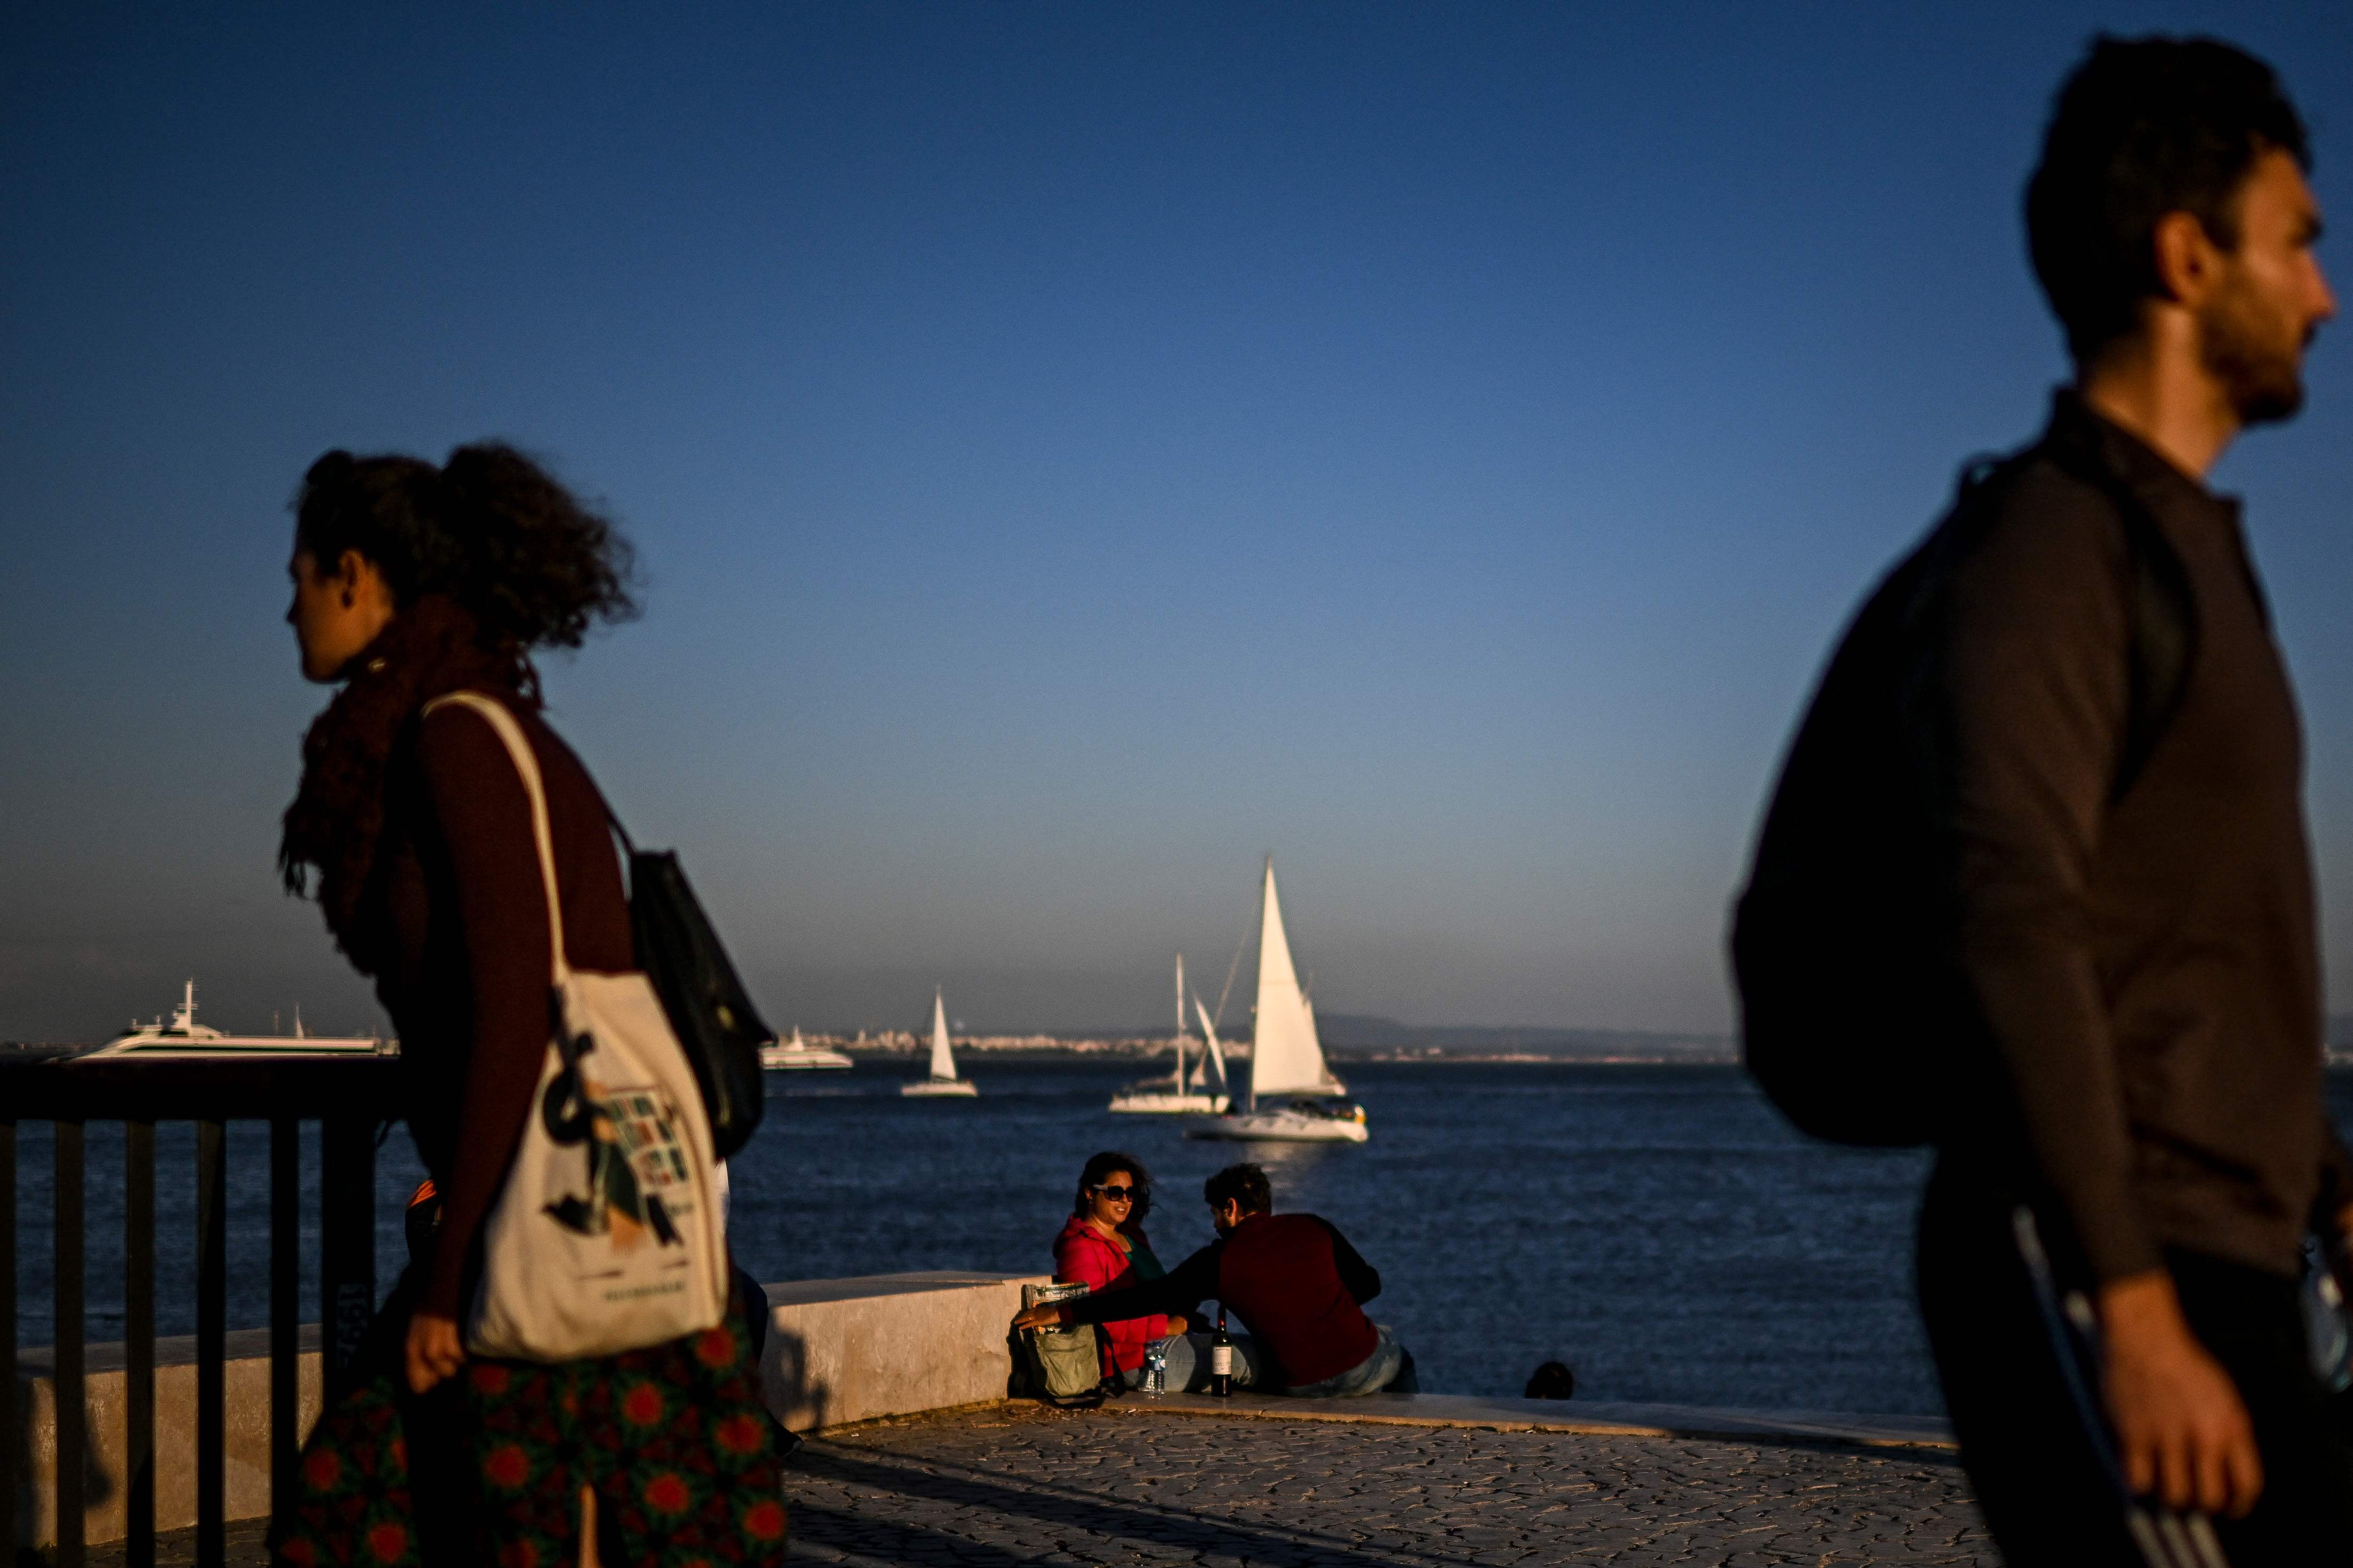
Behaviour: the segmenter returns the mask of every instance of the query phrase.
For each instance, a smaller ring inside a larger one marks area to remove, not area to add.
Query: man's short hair
[[[1229,1166],[1208,1178],[1204,1184],[1204,1198],[1213,1209],[1221,1210],[1228,1201],[1236,1202],[1243,1214],[1267,1213],[1271,1207],[1271,1186],[1266,1172],[1259,1164],[1245,1163]]]
[[[2238,246],[2237,197],[2254,162],[2267,151],[2285,152],[2308,172],[2311,161],[2305,125],[2268,65],[2234,47],[2211,38],[2119,38],[2102,34],[2057,96],[2039,163],[2026,189],[2025,214],[2032,266],[2080,365],[2138,325],[2140,302],[2160,291],[2153,246],[2156,225],[2168,212],[2189,212],[2226,252]]]

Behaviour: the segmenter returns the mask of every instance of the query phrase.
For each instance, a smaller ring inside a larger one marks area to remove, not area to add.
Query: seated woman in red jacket
[[[1071,1215],[1053,1244],[1057,1282],[1087,1284],[1092,1292],[1162,1279],[1166,1271],[1153,1252],[1142,1225],[1151,1206],[1151,1177],[1143,1164],[1129,1154],[1107,1151],[1093,1155],[1082,1169]],[[1134,1384],[1153,1341],[1184,1333],[1188,1324],[1182,1315],[1156,1313],[1103,1323],[1103,1375]]]

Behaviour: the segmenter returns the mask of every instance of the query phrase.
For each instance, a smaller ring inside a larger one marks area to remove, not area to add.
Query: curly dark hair
[[[1116,1172],[1128,1173],[1133,1188],[1133,1207],[1121,1230],[1140,1226],[1150,1212],[1152,1202],[1152,1177],[1144,1163],[1129,1154],[1115,1151],[1098,1152],[1087,1161],[1081,1174],[1073,1204],[1073,1215],[1084,1215],[1088,1213],[1090,1192]]]
[[[577,647],[594,621],[624,621],[638,611],[628,588],[635,555],[613,522],[584,505],[540,465],[503,442],[482,442],[457,447],[441,468],[405,455],[358,457],[341,449],[329,451],[311,465],[295,499],[296,543],[326,570],[353,550],[383,573],[398,605],[432,593],[446,595],[471,612],[488,640],[520,653],[540,647]]]
[[[1214,1209],[1221,1209],[1227,1201],[1236,1202],[1244,1215],[1270,1212],[1271,1207],[1271,1184],[1263,1168],[1256,1163],[1241,1163],[1225,1168],[1209,1176],[1203,1184],[1204,1200]]]
[[[2135,329],[2140,302],[2158,291],[2153,238],[2157,224],[2168,212],[2189,212],[2226,252],[2239,245],[2238,196],[2251,168],[2265,152],[2284,152],[2309,172],[2310,155],[2306,126],[2268,65],[2232,45],[2210,38],[2101,37],[2058,94],[2037,166],[2025,193],[2026,227],[2034,270],[2080,365]]]

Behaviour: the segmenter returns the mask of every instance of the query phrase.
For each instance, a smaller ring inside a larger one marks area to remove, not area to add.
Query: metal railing
[[[57,1568],[83,1568],[86,1497],[84,1127],[90,1121],[124,1123],[124,1286],[126,1562],[130,1568],[153,1568],[155,1547],[155,1123],[195,1122],[195,1560],[204,1568],[222,1563],[225,1552],[225,1362],[227,1262],[227,1121],[269,1122],[269,1468],[272,1508],[293,1494],[300,1388],[301,1215],[300,1122],[322,1121],[320,1292],[327,1396],[358,1349],[375,1304],[375,1130],[396,1102],[396,1057],[317,1057],[269,1059],[0,1059],[0,1332],[10,1363],[0,1383],[0,1550],[13,1555],[23,1532],[16,1504],[28,1469],[26,1414],[17,1404],[17,1122],[54,1124],[55,1509]]]

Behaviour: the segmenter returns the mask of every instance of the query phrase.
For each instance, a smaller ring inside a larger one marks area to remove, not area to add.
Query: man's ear
[[[2160,292],[2173,302],[2195,309],[2203,302],[2221,271],[2225,255],[2200,218],[2185,210],[2165,213],[2158,221],[2151,234],[2152,259]]]

